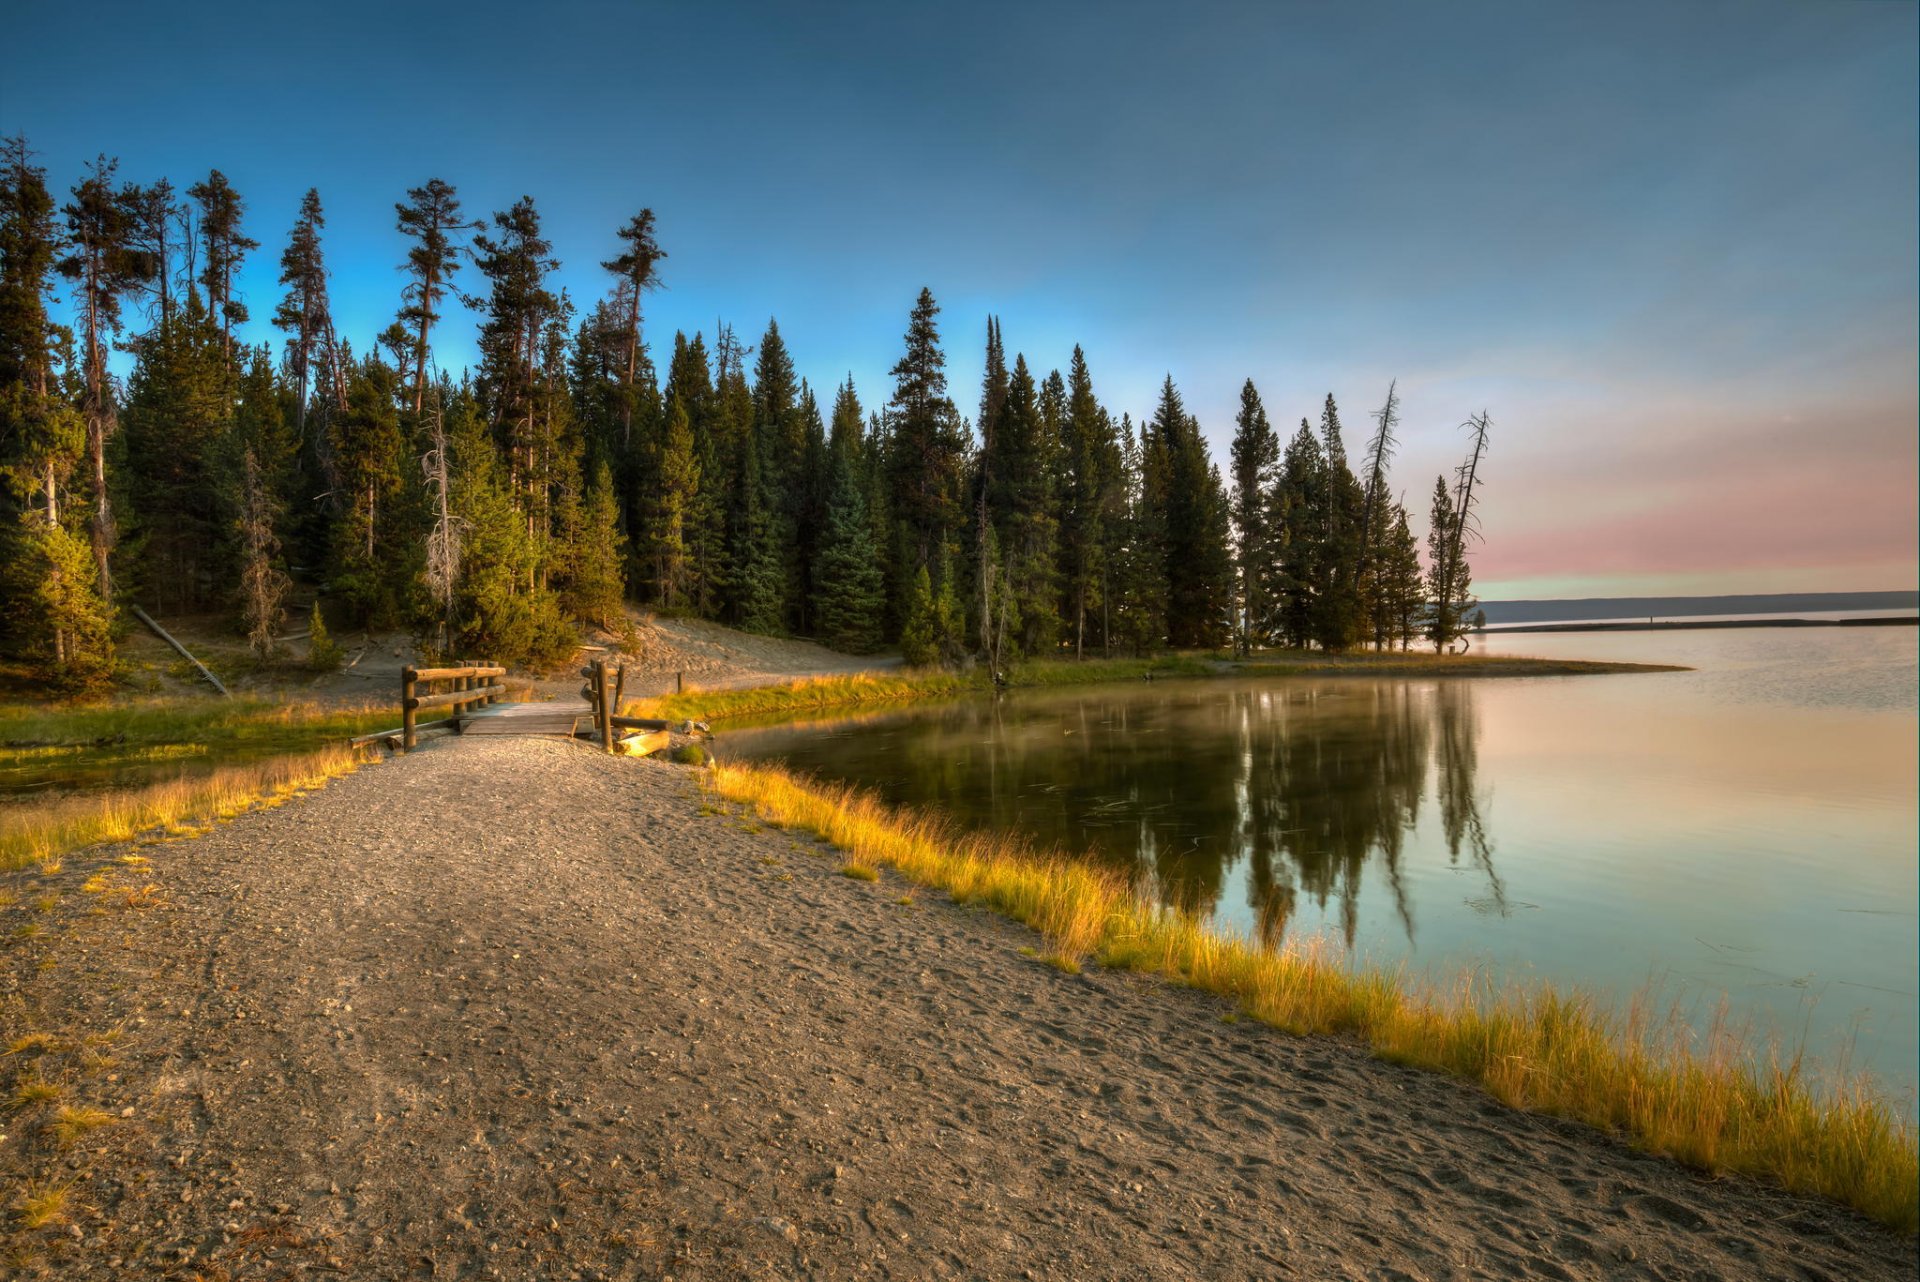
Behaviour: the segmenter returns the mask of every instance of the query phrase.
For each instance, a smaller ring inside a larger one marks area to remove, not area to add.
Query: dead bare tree
[[[426,578],[429,595],[439,610],[437,647],[444,655],[450,646],[452,609],[459,576],[463,521],[450,510],[450,473],[443,412],[437,393],[433,396],[431,448],[422,458],[424,476],[434,504],[435,517],[426,544]]]
[[[280,544],[274,530],[276,506],[251,444],[244,450],[242,508],[239,527],[244,554],[241,582],[243,615],[251,648],[262,661],[271,657],[275,646],[275,634],[284,616],[284,602],[292,586],[289,577],[276,565]]]
[[[1443,581],[1457,600],[1441,600],[1440,605],[1445,619],[1464,615],[1469,602],[1462,586],[1464,579],[1465,553],[1469,540],[1477,541],[1481,538],[1476,510],[1480,464],[1487,448],[1490,419],[1485,410],[1462,424],[1472,433],[1469,457],[1456,470],[1454,505],[1454,527],[1448,542],[1448,566]]]

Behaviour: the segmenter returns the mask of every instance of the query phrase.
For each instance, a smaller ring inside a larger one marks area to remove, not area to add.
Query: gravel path
[[[703,802],[696,772],[546,740],[443,740],[192,840],[150,848],[150,873],[101,850],[15,887],[62,900],[5,909],[9,930],[31,913],[44,929],[6,944],[0,1034],[44,1029],[56,1039],[0,1060],[0,1086],[41,1079],[115,1118],[58,1149],[46,1101],[4,1115],[0,1176],[10,1190],[50,1170],[73,1183],[64,1220],[12,1235],[1,1269],[61,1279],[478,1278],[1450,1278],[1875,1279],[1914,1276],[1913,1247],[1844,1212],[1737,1181],[1708,1182],[1577,1128],[1510,1112],[1461,1084],[1379,1063],[1344,1045],[1223,1021],[1220,1002],[1129,975],[1066,975],[1022,954],[1032,935],[901,883],[848,880],[825,848]]]

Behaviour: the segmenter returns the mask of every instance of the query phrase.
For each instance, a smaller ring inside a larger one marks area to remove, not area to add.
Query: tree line
[[[122,606],[173,614],[228,611],[263,660],[273,660],[297,580],[318,593],[309,625],[408,629],[433,655],[482,654],[539,666],[567,657],[585,624],[621,631],[629,602],[866,653],[893,644],[914,664],[1197,648],[1451,646],[1473,607],[1468,563],[1488,420],[1471,419],[1468,461],[1435,483],[1425,564],[1389,480],[1399,403],[1390,387],[1355,467],[1333,397],[1283,445],[1251,380],[1245,384],[1225,478],[1170,376],[1150,416],[1111,415],[1077,346],[1064,376],[1007,356],[998,318],[987,320],[985,373],[977,415],[965,418],[949,393],[937,303],[920,290],[883,405],[864,404],[850,377],[823,396],[798,374],[776,321],[747,347],[730,327],[674,337],[660,364],[645,337],[645,303],[668,257],[644,208],[609,236],[606,293],[584,309],[552,282],[559,263],[530,196],[483,220],[468,217],[452,184],[433,178],[394,206],[399,288],[393,322],[358,350],[333,322],[321,194],[307,191],[279,254],[278,345],[235,337],[252,316],[235,275],[261,243],[246,234],[246,202],[217,169],[186,189],[129,182],[102,156],[58,205],[23,138],[0,145],[0,645],[13,661],[71,688],[108,681]],[[432,359],[449,299],[479,313],[478,366],[455,380]],[[124,380],[108,368],[116,347],[132,357]]]

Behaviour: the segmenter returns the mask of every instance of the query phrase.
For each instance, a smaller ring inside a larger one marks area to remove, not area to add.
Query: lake
[[[1703,1026],[1722,1005],[1735,1023],[1807,1048],[1821,1066],[1870,1070],[1889,1095],[1911,1103],[1916,1085],[1916,898],[1916,677],[1920,656],[1912,627],[1491,636],[1479,652],[1688,664],[1693,672],[1490,679],[1225,678],[1022,691],[813,724],[727,731],[719,743],[724,756],[778,760],[988,829],[1013,831],[1123,868],[1157,898],[1275,943],[1318,935],[1351,956],[1449,978],[1471,967],[1494,978],[1547,978],[1623,1001],[1647,991]]]

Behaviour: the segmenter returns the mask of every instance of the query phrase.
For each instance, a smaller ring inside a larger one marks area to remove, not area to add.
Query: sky
[[[0,59],[0,133],[24,133],[61,192],[99,152],[119,157],[123,179],[188,185],[218,167],[247,200],[247,230],[262,243],[239,278],[255,342],[269,338],[279,251],[306,188],[322,192],[336,321],[361,350],[394,316],[405,244],[392,205],[431,176],[451,181],[476,217],[533,195],[562,264],[557,280],[583,308],[607,292],[615,229],[643,205],[656,211],[666,289],[648,299],[652,348],[725,320],[750,344],[775,317],[800,371],[823,390],[851,375],[866,406],[884,404],[912,300],[923,285],[939,300],[953,396],[967,415],[977,408],[987,316],[1039,371],[1064,367],[1080,343],[1103,403],[1142,418],[1171,374],[1223,463],[1243,380],[1251,378],[1284,435],[1334,394],[1355,454],[1394,379],[1403,405],[1395,480],[1421,529],[1434,476],[1459,461],[1465,418],[1484,409],[1494,423],[1474,581],[1482,598],[1914,588],[1920,572],[1920,290],[1920,22],[1907,2],[1178,4],[231,4],[22,5]],[[436,360],[456,372],[474,359],[472,319],[456,312],[436,335]]]

